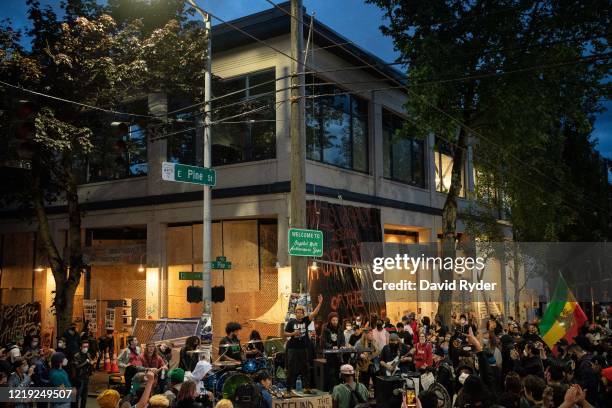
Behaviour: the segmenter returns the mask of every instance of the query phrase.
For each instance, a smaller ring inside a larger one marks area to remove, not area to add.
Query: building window
[[[368,104],[367,100],[346,94],[344,90],[328,85],[323,86],[315,84],[323,81],[311,76],[306,87],[306,95],[327,95],[320,97],[306,99],[306,119],[307,157],[308,159],[362,172],[368,172]]]
[[[419,241],[419,235],[417,231],[406,230],[400,229],[392,229],[384,228],[384,243],[411,244],[417,244]]]
[[[403,126],[403,119],[387,110],[383,109],[382,117],[383,151],[384,178],[424,187],[425,185],[425,152],[423,140],[419,140],[402,134],[401,130]]]
[[[453,158],[451,152],[450,147],[438,141],[436,150],[435,151],[435,178],[436,188],[437,192],[448,193],[451,183],[453,162]],[[461,197],[465,197],[465,182],[466,184],[465,175],[465,170],[462,165],[461,172],[461,182],[462,186],[459,195]]]
[[[214,166],[243,162],[271,159],[276,158],[276,137],[275,133],[276,125],[275,93],[276,89],[274,68],[234,78],[213,81],[213,93],[215,97],[229,95],[218,100],[217,105],[221,107],[215,110],[213,103],[213,121],[220,120],[252,111],[251,113],[226,120],[212,127],[212,162]]]
[[[93,151],[86,157],[86,178],[83,182],[94,182],[120,179],[138,176],[146,175],[148,171],[147,154],[147,121],[137,121],[135,122],[113,122],[106,125],[106,129],[100,128],[94,135]]]

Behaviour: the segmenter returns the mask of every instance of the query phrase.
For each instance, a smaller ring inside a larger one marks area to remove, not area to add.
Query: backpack
[[[358,392],[357,394],[357,388],[359,385],[359,383],[356,384],[355,390],[351,389],[347,384],[344,384],[351,394],[350,400],[349,403],[349,408],[354,408],[369,407],[367,400],[364,400]]]
[[[234,402],[234,406],[238,408],[265,408],[265,401],[263,397],[260,389],[258,385],[250,383],[246,383],[238,386],[235,392]]]

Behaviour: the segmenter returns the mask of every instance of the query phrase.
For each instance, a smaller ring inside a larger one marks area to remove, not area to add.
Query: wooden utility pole
[[[292,58],[291,67],[291,113],[290,124],[291,146],[291,177],[290,224],[291,228],[306,228],[306,193],[305,170],[306,149],[304,107],[304,86],[303,51],[303,27],[301,23],[303,7],[302,0],[291,0],[291,14],[297,18],[291,18],[291,54]],[[291,268],[292,290],[295,293],[300,291],[300,287],[307,288],[308,284],[307,257],[291,256]]]

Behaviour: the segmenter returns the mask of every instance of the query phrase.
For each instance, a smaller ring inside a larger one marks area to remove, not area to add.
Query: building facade
[[[306,95],[331,95],[306,100],[307,157],[306,166],[307,198],[312,213],[319,215],[322,202],[339,208],[376,209],[375,227],[385,242],[406,243],[437,242],[441,227],[441,211],[450,179],[451,157],[435,147],[435,139],[398,138],[395,131],[401,127],[406,97],[402,89],[372,68],[363,68],[364,60],[396,78],[400,74],[318,21],[314,26],[329,38],[314,33],[306,64],[316,72],[306,79]],[[212,199],[212,256],[224,256],[233,264],[230,270],[213,270],[212,284],[225,286],[225,302],[213,304],[215,336],[222,335],[226,321],[238,321],[269,335],[277,334],[277,326],[250,321],[266,312],[290,286],[279,271],[289,265],[287,237],[290,220],[291,149],[289,125],[290,59],[265,45],[240,34],[225,24],[213,28],[213,71],[226,92],[235,92],[232,97],[212,100],[218,118],[233,116],[231,106],[252,99],[269,105],[258,114],[220,122],[212,128],[212,161],[218,176]],[[184,318],[200,316],[201,303],[187,303],[185,290],[193,282],[179,279],[179,272],[202,272],[202,188],[195,185],[162,181],[160,168],[165,160],[197,165],[201,157],[200,130],[154,133],[144,124],[130,123],[128,137],[134,146],[122,173],[105,171],[104,162],[88,166],[79,193],[84,212],[82,223],[86,260],[92,265],[81,281],[74,312],[75,320],[91,318],[88,309],[95,304],[98,333],[114,318],[114,330],[128,330],[135,318]],[[53,319],[51,308],[54,283],[36,239],[36,225],[15,217],[11,210],[5,210],[0,217],[2,248],[1,304],[41,302],[43,329],[52,331]],[[274,8],[231,22],[290,55],[290,17]],[[406,309],[433,316],[436,301],[424,294],[417,302],[388,302],[385,312],[395,320]],[[171,113],[175,119],[188,111],[171,112],[189,104],[167,95],[151,94],[146,100],[150,113]],[[50,208],[50,225],[59,247],[63,247],[68,221],[62,204]],[[464,165],[464,196],[475,187],[470,156]],[[131,303],[121,317],[108,314],[125,298]],[[342,254],[331,260],[352,263],[351,254]],[[351,301],[340,297],[327,307]]]

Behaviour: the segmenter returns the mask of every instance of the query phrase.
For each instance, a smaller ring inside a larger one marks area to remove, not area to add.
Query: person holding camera
[[[516,348],[510,352],[510,356],[514,363],[514,371],[518,373],[522,377],[529,375],[533,375],[544,379],[544,369],[541,357],[542,343],[538,342],[535,343],[527,342],[522,349],[522,357],[520,354],[520,347]]]

